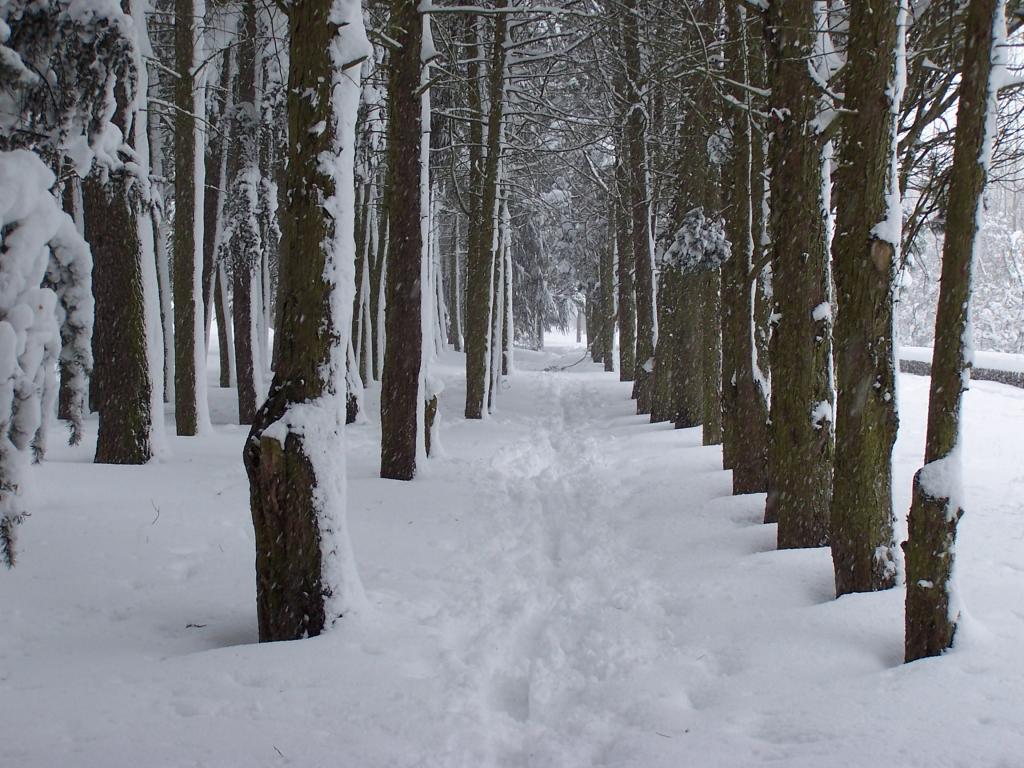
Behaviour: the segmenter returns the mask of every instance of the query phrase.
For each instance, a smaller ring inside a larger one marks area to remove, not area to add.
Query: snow
[[[973,363],[975,367],[1013,372],[1024,373],[1024,355],[980,350],[975,350],[973,354]],[[907,346],[901,345],[899,349],[900,359],[931,363],[932,355],[932,349],[928,347]]]
[[[675,430],[635,415],[628,384],[588,362],[558,373],[541,369],[578,360],[581,348],[520,351],[499,412],[485,422],[463,420],[463,357],[446,352],[431,371],[446,382],[441,404],[445,457],[430,459],[431,472],[411,483],[378,479],[377,390],[367,391],[369,422],[346,428],[351,531],[368,606],[319,639],[257,645],[249,492],[239,455],[247,430],[236,425],[233,392],[211,385],[213,432],[198,438],[174,438],[168,457],[140,468],[92,465],[95,419],[78,448],[54,440],[50,462],[28,469],[36,494],[32,523],[23,527],[21,561],[0,586],[0,717],[5,763],[19,768],[336,765],[457,767],[712,766],[975,766],[1016,765],[1024,748],[1020,696],[1024,680],[1024,508],[1020,459],[1024,429],[1024,391],[979,381],[966,396],[963,448],[965,507],[958,543],[958,585],[966,606],[954,650],[944,657],[902,665],[902,589],[834,599],[828,550],[774,551],[775,526],[761,524],[763,495],[732,497],[718,448],[702,446],[699,429]],[[901,429],[895,456],[895,505],[903,520],[923,447],[928,386],[926,377],[901,378]]]
[[[821,322],[827,320],[831,320],[832,314],[831,304],[827,301],[819,304],[812,311],[812,319],[816,322]]]

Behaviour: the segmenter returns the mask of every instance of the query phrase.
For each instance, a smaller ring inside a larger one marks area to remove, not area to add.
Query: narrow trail
[[[600,765],[617,741],[624,713],[608,705],[617,698],[608,693],[639,668],[653,664],[672,644],[666,630],[652,635],[649,628],[662,617],[662,590],[651,577],[645,560],[621,533],[630,516],[629,486],[618,483],[602,441],[607,439],[607,417],[595,386],[588,378],[555,372],[524,372],[517,375],[517,386],[529,388],[534,409],[525,436],[503,446],[474,472],[477,497],[493,533],[483,549],[465,554],[453,567],[469,586],[443,621],[461,629],[444,654],[461,689],[452,692],[456,701],[462,693],[461,714],[476,712],[479,730],[453,729],[455,740],[470,738],[470,742],[451,746],[483,764],[505,766]],[[634,702],[619,698],[623,710]]]

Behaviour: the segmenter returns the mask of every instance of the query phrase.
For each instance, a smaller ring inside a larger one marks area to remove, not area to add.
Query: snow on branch
[[[689,211],[684,217],[670,245],[660,257],[661,266],[675,269],[685,274],[707,271],[719,268],[731,256],[731,244],[725,236],[723,220],[719,219],[712,219],[705,216],[703,207],[698,207]]]

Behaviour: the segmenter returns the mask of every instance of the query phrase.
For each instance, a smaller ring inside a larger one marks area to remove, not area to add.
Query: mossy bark
[[[895,394],[895,360],[893,346],[893,304],[896,275],[895,244],[876,234],[876,226],[887,217],[887,195],[892,185],[893,120],[891,98],[895,83],[898,0],[863,0],[850,6],[848,65],[855,76],[847,78],[843,130],[836,180],[837,208],[836,233],[833,245],[833,267],[836,287],[835,362],[837,379],[836,446],[830,537],[837,595],[886,589],[895,585],[896,567],[893,553],[892,454],[898,423]]]
[[[987,112],[994,95],[990,92],[995,16],[1003,10],[999,0],[971,0],[967,8],[963,71],[957,117],[935,331],[924,467],[915,475],[908,539],[905,545],[907,579],[905,661],[938,655],[952,645],[958,617],[951,600],[951,577],[954,564],[956,529],[963,512],[958,501],[925,481],[935,462],[958,463],[961,404],[970,376],[966,336],[974,245],[977,235],[978,209],[986,179],[986,167],[983,163]],[[953,467],[944,467],[945,473],[953,473]]]
[[[777,317],[771,352],[773,379],[778,383],[773,391],[770,414],[766,519],[778,521],[778,548],[816,547],[828,544],[828,522],[832,480],[833,442],[831,409],[833,397],[830,377],[831,331],[828,313],[829,278],[822,204],[822,140],[813,126],[819,110],[820,91],[808,68],[813,65],[816,26],[813,4],[800,0],[778,0],[770,4],[766,16],[773,129],[771,149],[772,259],[775,310]]]

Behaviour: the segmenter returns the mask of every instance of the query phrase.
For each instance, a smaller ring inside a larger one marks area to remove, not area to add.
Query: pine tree
[[[842,135],[836,180],[837,216],[833,255],[837,311],[835,330],[837,390],[835,474],[831,511],[831,542],[837,595],[889,588],[895,584],[891,457],[898,424],[895,394],[895,358],[893,346],[893,305],[902,212],[895,186],[894,147],[899,104],[897,29],[900,0],[865,0],[850,6],[846,66],[851,74],[846,81]]]
[[[205,337],[202,326],[204,320],[202,286],[202,203],[205,184],[200,174],[205,170],[202,151],[201,130],[197,123],[197,107],[202,104],[196,81],[197,53],[201,38],[200,24],[205,10],[201,0],[175,0],[175,64],[174,97],[175,101],[174,138],[175,174],[174,264],[175,415],[177,435],[195,436],[207,421],[205,397]]]
[[[769,5],[765,21],[769,52],[769,78],[773,132],[771,147],[771,197],[772,265],[776,322],[772,342],[771,357],[773,381],[768,458],[767,522],[778,522],[778,547],[783,548],[824,546],[827,542],[833,448],[830,368],[831,346],[829,279],[822,200],[822,161],[823,139],[816,127],[821,91],[810,69],[817,65],[815,4],[802,0],[776,0]]]
[[[288,156],[285,205],[281,213],[282,235],[275,376],[268,398],[258,412],[242,455],[250,484],[251,511],[256,537],[257,606],[260,641],[295,639],[320,634],[362,598],[345,526],[344,428],[346,351],[350,344],[351,311],[354,288],[354,203],[353,199],[354,126],[359,94],[359,68],[368,51],[359,4],[354,0],[301,0],[291,5],[289,17]],[[331,165],[323,163],[324,156],[337,158]]]
[[[960,462],[959,447],[962,397],[969,381],[971,364],[966,333],[970,299],[971,277],[979,211],[994,139],[995,89],[993,58],[1002,59],[1005,36],[1004,0],[971,0],[967,7],[964,52],[948,202],[932,365],[924,465],[915,475],[907,541],[905,545],[907,577],[905,661],[938,655],[952,645],[959,615],[951,584],[957,526],[963,514],[959,486]]]
[[[423,346],[421,322],[421,272],[424,249],[421,226],[421,160],[419,150],[422,130],[420,92],[422,36],[423,20],[415,0],[391,0],[388,35],[402,46],[390,53],[388,76],[388,173],[390,233],[387,258],[386,341],[381,393],[381,477],[410,481],[416,473],[420,369]]]

